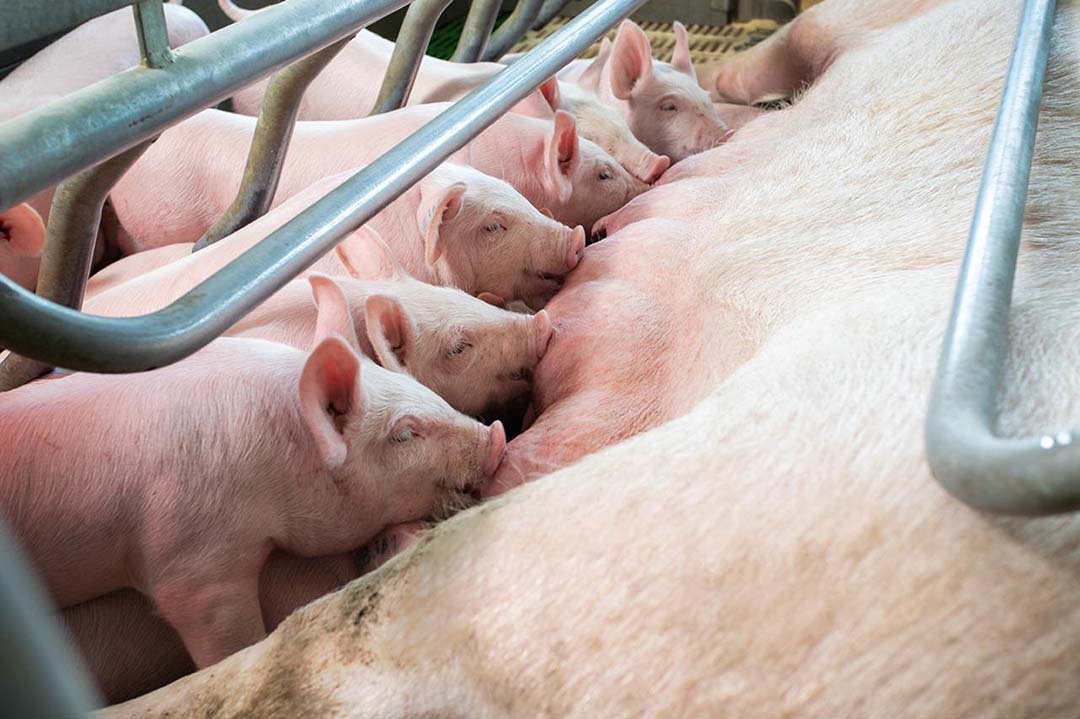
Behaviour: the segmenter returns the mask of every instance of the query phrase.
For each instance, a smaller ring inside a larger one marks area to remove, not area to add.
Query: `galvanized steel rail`
[[[1024,515],[1040,515],[1080,510],[1080,434],[1069,428],[1027,438],[1001,438],[996,433],[998,391],[1005,359],[1009,313],[1046,64],[1049,56],[1055,0],[1026,0],[984,169],[969,238],[931,400],[925,430],[927,458],[936,479],[949,493],[971,506],[989,512]]]
[[[459,41],[451,58],[455,62],[476,62],[480,60],[492,33],[501,5],[501,0],[472,0]]]
[[[511,14],[491,36],[484,49],[481,58],[486,61],[498,61],[531,27],[536,21],[542,9],[543,0],[519,0]]]
[[[409,7],[394,44],[394,48],[378,95],[370,114],[375,115],[398,109],[406,105],[418,71],[438,20],[452,0],[415,0]]]

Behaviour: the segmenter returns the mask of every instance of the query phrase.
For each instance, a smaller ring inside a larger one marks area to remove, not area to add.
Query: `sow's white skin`
[[[221,339],[186,360],[152,372],[121,377],[78,373],[61,379],[33,383],[7,393],[0,414],[14,433],[3,451],[0,497],[5,514],[59,607],[71,606],[129,586],[152,598],[157,610],[177,631],[197,666],[207,666],[265,636],[258,594],[259,573],[274,548],[302,556],[334,555],[362,546],[387,526],[427,517],[463,503],[495,471],[506,441],[499,422],[488,428],[464,416],[410,378],[361,360],[343,295],[321,292],[319,325],[310,353],[259,340]],[[100,411],[104,404],[115,409],[106,418]]]
[[[636,303],[594,303],[594,320],[628,328],[641,323],[667,324],[679,343],[644,345],[637,336],[593,352],[643,358],[639,365],[617,363],[625,431],[649,403],[655,416],[671,413],[670,403],[693,405],[688,413],[584,459],[450,520],[380,569],[291,616],[270,638],[217,666],[103,715],[113,717],[285,715],[531,717],[1012,717],[1080,715],[1080,571],[1076,517],[1034,520],[983,516],[945,495],[930,475],[922,450],[925,409],[1020,7],[1009,0],[954,0],[876,32],[836,55],[794,106],[751,122],[715,155],[739,153],[723,175],[687,178],[656,190],[655,212],[683,220],[636,222],[595,247],[629,255],[638,242],[640,274],[611,284]],[[1080,48],[1080,6],[1073,0],[1059,3],[1013,307],[998,431],[1009,437],[1073,426],[1080,413],[1079,259],[1075,246],[1080,186],[1077,59]],[[665,240],[684,258],[658,310],[645,256]],[[560,364],[562,326],[555,316],[557,339],[543,363]],[[653,317],[680,303],[694,312]]]
[[[0,82],[0,122],[39,107],[110,76],[132,68],[141,61],[132,10],[124,8],[91,20],[69,32],[28,59]],[[202,20],[193,11],[174,5],[164,7],[171,48],[175,48],[209,33]],[[47,221],[53,192],[51,188],[35,195],[28,203]]]
[[[164,132],[117,184],[111,195],[119,220],[132,239],[127,254],[177,242],[195,242],[233,201],[242,175],[256,119],[208,109]],[[647,189],[647,185],[632,176],[596,144],[578,138],[573,116],[558,110],[552,122],[508,113],[449,158],[450,162],[471,167],[510,184],[536,208],[549,209],[555,219],[569,225],[589,225]],[[447,106],[437,104],[411,107],[373,117],[346,121],[297,122],[274,199],[277,204],[325,177],[368,164],[440,114]]]

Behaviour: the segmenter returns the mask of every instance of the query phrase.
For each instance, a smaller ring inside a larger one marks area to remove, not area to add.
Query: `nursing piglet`
[[[301,348],[310,347],[316,328],[316,307],[328,293],[343,293],[363,352],[388,370],[407,373],[442,397],[455,409],[474,416],[503,409],[529,393],[533,371],[545,352],[552,335],[552,326],[546,310],[533,315],[511,312],[451,288],[437,287],[419,281],[387,262],[365,281],[316,275],[291,282],[226,332],[230,336],[265,339]]]
[[[128,254],[167,244],[196,241],[230,205],[240,184],[255,125],[255,119],[208,109],[165,131],[115,186],[111,198],[118,217],[131,242],[122,248]],[[620,164],[594,143],[579,139],[573,116],[558,110],[551,122],[509,113],[495,122],[448,159],[506,182],[536,208],[547,208],[561,224],[588,226],[647,189],[647,184],[631,176]],[[423,105],[358,120],[296,123],[274,200],[275,206],[324,178],[363,167],[445,111],[446,105]],[[407,233],[415,229],[415,221],[397,229]],[[393,234],[383,227],[377,227],[384,236]]]
[[[648,36],[634,23],[627,19],[620,27],[608,56],[599,56],[578,78],[578,86],[593,92],[606,104],[617,109],[622,113],[634,135],[653,151],[669,157],[675,162],[722,143],[728,135],[730,129],[717,113],[708,94],[698,85],[694,68],[690,58],[686,31],[680,22],[675,23],[677,45],[670,64],[657,61],[652,58]]]
[[[312,270],[332,275],[363,276],[363,260],[350,259],[353,244],[374,233],[388,239],[394,257],[410,275],[429,283],[456,287],[474,295],[493,294],[507,302],[520,300],[538,310],[553,296],[583,254],[586,239],[584,227],[571,228],[547,217],[506,183],[468,167],[444,164],[411,188],[358,231],[313,265]],[[97,302],[86,304],[89,312],[112,312],[107,307],[146,307],[165,292],[172,299],[209,276],[348,178],[353,170],[323,179],[252,224],[185,259],[190,248],[162,247],[122,260],[106,270],[111,279],[92,279],[90,285]],[[136,279],[121,295],[102,291],[116,288],[124,278]]]
[[[259,573],[273,548],[304,556],[338,555],[362,545],[388,525],[424,518],[460,505],[496,471],[506,443],[500,423],[489,428],[454,411],[436,395],[403,374],[389,372],[360,357],[346,307],[339,297],[321,307],[315,346],[309,353],[263,341],[222,338],[188,359],[152,372],[122,376],[81,374],[27,385],[5,394],[0,419],[12,432],[0,453],[0,505],[59,606],[69,606],[130,586],[152,598],[160,614],[177,630],[198,667],[207,666],[265,636],[258,590]]]

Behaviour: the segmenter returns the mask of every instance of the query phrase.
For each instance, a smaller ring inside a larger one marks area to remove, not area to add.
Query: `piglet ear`
[[[552,76],[539,86],[538,91],[553,112],[558,109],[560,99],[559,82],[556,76]]]
[[[428,265],[432,267],[443,253],[445,243],[441,237],[441,227],[443,223],[453,220],[461,210],[462,198],[468,186],[464,181],[456,181],[447,186],[428,181],[420,184],[421,200],[416,216],[419,227],[425,238],[425,258]]]
[[[362,391],[360,379],[360,359],[341,337],[330,336],[319,342],[306,361],[299,381],[299,398],[302,418],[311,433],[320,457],[331,471],[344,465],[348,449],[344,437],[345,417],[352,419],[362,411]]]
[[[416,331],[410,319],[398,299],[385,295],[374,295],[367,298],[365,305],[365,315],[368,338],[380,363],[384,368],[398,372],[406,372],[412,360],[415,344]]]
[[[651,77],[652,69],[651,47],[647,36],[636,24],[629,20],[624,20],[619,29],[614,42],[609,62],[611,67],[611,90],[615,97],[621,100],[628,100],[637,84]]]
[[[506,302],[501,296],[488,292],[481,292],[476,296],[481,300],[488,304],[492,305],[499,308],[506,309]]]
[[[560,203],[569,202],[573,188],[571,179],[580,159],[579,144],[575,120],[570,114],[562,110],[557,110],[555,116],[552,131],[546,140],[545,151],[545,170],[544,179],[547,190],[557,198]]]
[[[44,245],[45,237],[45,226],[39,214],[29,204],[23,203],[0,213],[0,241],[5,240],[12,251],[26,257],[34,257],[40,255]]]
[[[697,83],[697,78],[690,54],[688,32],[685,26],[679,21],[674,21],[675,45],[670,65],[675,69],[688,75]]]
[[[598,54],[585,70],[579,76],[577,80],[578,85],[595,93],[599,88],[604,66],[610,56],[612,45],[611,40],[605,36],[601,41]]]
[[[358,280],[373,281],[402,279],[407,274],[393,256],[393,252],[375,229],[365,225],[349,235],[335,248],[338,258],[350,276]]]
[[[550,119],[558,105],[558,80],[554,77],[547,80],[535,91],[531,93],[512,107],[511,111],[516,114],[541,119]]]
[[[345,296],[339,285],[329,277],[316,273],[307,277],[312,288],[313,298],[318,311],[313,345],[317,345],[324,339],[334,336],[341,338],[357,351],[360,351],[355,329],[355,325]]]

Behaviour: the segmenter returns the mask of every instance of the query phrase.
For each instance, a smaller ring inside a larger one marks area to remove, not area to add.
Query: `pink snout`
[[[488,434],[488,443],[489,441],[488,453],[482,467],[482,472],[485,477],[493,477],[499,466],[505,453],[506,445],[506,435],[501,421],[496,420],[490,427]]]
[[[538,360],[543,357],[550,343],[553,332],[552,324],[549,316],[546,310],[541,310],[532,317],[532,353]]]
[[[574,269],[579,263],[583,256],[586,243],[586,233],[584,228],[580,225],[574,228],[571,238],[568,253],[566,257],[566,269],[569,271]]]

